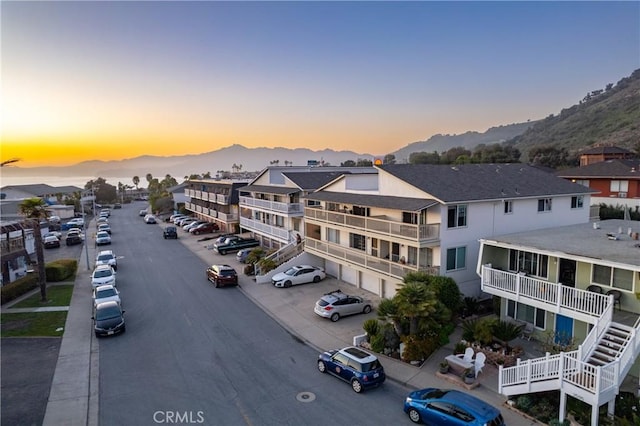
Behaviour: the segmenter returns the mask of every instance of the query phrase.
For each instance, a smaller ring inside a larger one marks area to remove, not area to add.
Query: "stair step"
[[[588,359],[587,362],[588,364],[593,365],[599,367],[599,366],[603,366],[609,363],[593,357]]]
[[[615,357],[600,353],[596,352],[594,352],[591,356],[590,358],[599,360],[600,361],[607,363],[613,362],[615,359]]]

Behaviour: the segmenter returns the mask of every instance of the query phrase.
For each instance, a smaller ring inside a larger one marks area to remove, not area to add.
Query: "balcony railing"
[[[492,268],[483,264],[481,286],[483,291],[502,297],[520,302],[587,322],[593,324],[608,311],[611,316],[611,311],[607,309],[613,301],[613,296],[609,296],[571,287],[537,278],[527,276],[521,273],[510,272]]]
[[[241,196],[240,199],[240,207],[255,207],[280,213],[291,214],[297,214],[302,215],[304,211],[304,203],[291,203],[279,202],[268,200],[259,199],[251,197]]]
[[[415,265],[399,263],[369,255],[360,250],[342,246],[338,244],[307,238],[305,240],[305,251],[318,254],[324,257],[331,257],[354,264],[402,280],[406,274],[410,272],[423,271],[431,275],[439,275],[440,271],[440,267],[419,267]]]
[[[5,254],[11,253],[25,249],[24,242],[22,237],[13,237],[8,240],[3,239],[0,243],[1,252]]]
[[[289,231],[284,228],[266,224],[256,220],[243,217],[240,217],[240,225],[244,228],[261,233],[280,240],[284,242],[289,242]]]
[[[335,224],[391,236],[401,237],[417,241],[420,240],[431,240],[438,241],[440,234],[440,224],[417,225],[370,217],[356,215],[340,212],[324,210],[320,208],[313,208],[307,207],[305,210],[305,219],[309,219],[330,224]]]

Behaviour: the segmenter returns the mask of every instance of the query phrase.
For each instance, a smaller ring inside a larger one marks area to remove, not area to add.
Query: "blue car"
[[[434,388],[427,388],[411,392],[407,397],[404,404],[404,410],[412,421],[416,423],[422,422],[429,425],[474,426],[505,426],[504,420],[499,410],[491,405],[473,396],[457,390],[446,390]]]
[[[386,378],[384,369],[376,357],[356,347],[348,347],[338,350],[333,350],[321,353],[319,357],[317,366],[320,372],[332,374],[342,380],[350,383],[353,390],[357,393],[369,388],[378,386],[384,382]]]

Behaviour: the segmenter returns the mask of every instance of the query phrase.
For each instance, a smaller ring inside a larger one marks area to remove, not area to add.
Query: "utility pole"
[[[90,271],[91,269],[89,261],[87,234],[87,220],[85,210],[85,199],[84,192],[82,198],[81,196],[82,212],[84,223],[84,236],[85,254],[86,258],[87,270]]]

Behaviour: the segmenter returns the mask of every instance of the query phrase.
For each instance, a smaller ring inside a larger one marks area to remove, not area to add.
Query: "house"
[[[254,179],[247,186],[239,188],[240,225],[242,229],[253,233],[254,237],[258,239],[263,247],[274,249],[279,249],[304,237],[303,218],[307,195],[345,173],[372,173],[375,169],[367,167],[317,167],[299,166],[277,167],[266,168]]]
[[[594,147],[581,152],[579,156],[581,167],[604,161],[618,159],[632,159],[636,157],[635,153],[619,147],[613,146],[597,146],[599,147]]]
[[[190,200],[185,205],[185,209],[190,212],[199,219],[218,224],[220,231],[227,233],[235,233],[239,232],[239,209],[238,204],[239,196],[238,189],[247,185],[250,180],[214,179],[197,179],[195,180],[188,180],[184,189],[184,194]]]
[[[187,182],[184,182],[178,185],[168,188],[168,192],[172,195],[173,203],[173,207],[175,211],[179,211],[181,207],[185,205],[190,199],[185,195],[185,189],[187,186]]]
[[[308,203],[304,214],[305,252],[323,259],[326,272],[343,281],[372,292],[382,297],[393,297],[399,283],[408,272],[420,271],[454,278],[464,296],[480,297],[480,281],[475,269],[480,247],[478,239],[506,233],[588,222],[590,215],[589,203],[592,190],[524,164],[404,165],[376,166],[376,173],[344,174],[307,196]]]
[[[29,198],[41,198],[50,205],[57,204],[61,204],[64,199],[76,193],[79,193],[83,189],[73,186],[66,186],[54,187],[47,184],[27,184],[25,185],[14,185],[4,186],[0,188],[0,192],[2,195],[2,200],[21,200]]]
[[[534,324],[534,335],[540,337],[549,332],[554,342],[564,345],[576,342],[580,345],[555,355],[520,362],[516,367],[501,368],[499,375],[499,388],[501,393],[508,396],[553,390],[561,390],[559,421],[566,417],[567,396],[571,396],[592,405],[592,425],[598,425],[598,408],[607,403],[608,413],[613,413],[616,396],[625,377],[631,372],[638,376],[640,345],[640,232],[640,222],[616,219],[490,236],[481,238],[477,267],[481,280],[482,291],[501,298],[500,318]]]
[[[26,275],[30,269],[30,254],[35,254],[35,240],[32,229],[24,227],[22,223],[17,221],[4,221],[0,223],[0,247],[1,285],[6,285]]]
[[[593,204],[598,204],[602,203],[615,206],[620,205],[632,208],[640,208],[640,159],[613,159],[598,162],[583,166],[559,171],[556,175],[588,187],[599,192],[590,199]]]

